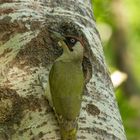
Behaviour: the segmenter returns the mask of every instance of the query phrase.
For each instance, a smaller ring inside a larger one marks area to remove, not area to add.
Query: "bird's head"
[[[51,35],[53,35],[53,38],[57,40],[59,45],[59,46],[63,48],[63,52],[62,56],[65,60],[65,58],[68,59],[77,60],[81,60],[83,59],[84,47],[82,40],[82,38],[74,36],[68,35],[61,35],[60,33],[56,32],[53,31]]]

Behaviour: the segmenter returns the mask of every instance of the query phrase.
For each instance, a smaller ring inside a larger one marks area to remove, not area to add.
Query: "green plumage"
[[[81,105],[81,101],[83,90],[83,77],[83,73],[80,62],[76,62],[70,61],[71,62],[56,61],[51,70],[50,73],[49,79],[50,83],[50,88],[52,96],[52,100],[55,108],[55,112],[57,113],[58,120],[60,125],[61,133],[63,140],[76,140],[77,122],[77,120],[76,120],[79,115]],[[71,139],[67,139],[70,138],[71,136]]]
[[[48,90],[45,91],[49,91],[51,92],[47,92],[48,99],[50,103],[53,107],[57,117],[58,122],[60,127],[60,131],[62,140],[77,140],[76,133],[77,135],[78,122],[77,124],[80,111],[82,98],[84,83],[84,79],[82,67],[83,53],[84,49],[80,42],[76,42],[73,47],[72,46],[67,46],[65,42],[61,40],[59,44],[63,49],[63,54],[56,60],[51,69],[49,76],[49,82]],[[72,45],[73,41],[73,39],[71,43]],[[72,47],[72,48],[69,49],[69,47]],[[66,40],[69,41],[71,40]]]
[[[76,63],[70,62],[68,62],[56,61],[51,70],[50,75],[50,87],[52,96],[53,103],[55,107],[56,112],[60,114],[61,116],[63,113],[63,117],[64,117],[71,120],[71,119],[75,119],[78,115],[80,110],[81,100],[81,98],[83,90],[83,73],[81,67],[81,65]],[[55,98],[53,98],[54,95]]]

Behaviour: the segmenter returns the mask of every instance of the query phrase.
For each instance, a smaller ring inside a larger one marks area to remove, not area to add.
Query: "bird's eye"
[[[75,43],[77,41],[73,38],[71,38],[70,41],[71,43]]]
[[[73,48],[77,41],[77,40],[78,39],[67,36],[64,41],[68,47],[70,51],[73,51]]]

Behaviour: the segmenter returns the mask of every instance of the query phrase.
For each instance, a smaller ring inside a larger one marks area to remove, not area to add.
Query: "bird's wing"
[[[77,116],[80,109],[81,99],[81,97],[83,89],[83,74],[81,69],[76,66],[72,63],[64,63],[57,61],[53,66],[50,72],[49,78],[50,80],[50,90],[52,95],[52,99],[57,113],[63,115],[68,118],[75,118],[75,116]],[[74,108],[73,106],[74,104]]]
[[[47,86],[46,87],[45,94],[47,98],[48,102],[49,100],[49,104],[53,109],[53,104],[52,97],[50,89],[50,85],[49,80],[48,78]]]

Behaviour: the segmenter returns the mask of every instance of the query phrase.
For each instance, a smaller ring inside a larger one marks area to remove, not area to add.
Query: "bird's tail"
[[[64,121],[63,119],[63,123],[62,121],[60,125],[60,129],[61,139],[64,140],[77,140],[77,130],[78,126],[77,125],[77,121],[71,120]]]

